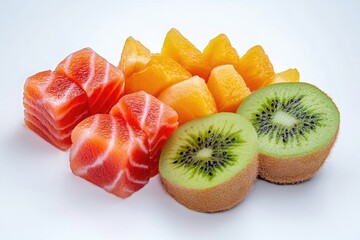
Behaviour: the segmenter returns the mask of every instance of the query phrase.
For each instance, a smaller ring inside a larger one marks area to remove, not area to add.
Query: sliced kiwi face
[[[252,161],[258,150],[257,139],[257,135],[251,123],[239,115],[232,113],[219,113],[191,121],[177,129],[173,135],[169,138],[164,147],[161,154],[159,166],[160,176],[173,184],[189,189],[204,189],[219,185],[236,175]]]
[[[305,83],[277,83],[260,89],[251,94],[238,108],[237,113],[243,116],[251,122],[257,132],[259,139],[259,152],[265,155],[274,157],[287,158],[307,155],[319,150],[328,145],[335,136],[338,130],[339,124],[339,112],[336,106],[330,98],[323,92],[315,86]]]

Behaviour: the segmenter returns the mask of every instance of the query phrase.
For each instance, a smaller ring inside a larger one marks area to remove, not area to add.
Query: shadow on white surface
[[[21,155],[23,158],[16,160],[24,160],[28,159],[29,160],[34,161],[33,155],[42,154],[48,154],[54,152],[55,149],[58,150],[50,144],[36,134],[28,128],[27,128],[23,122],[19,122],[13,130],[7,137],[5,142],[3,146],[7,151],[11,155],[17,156]],[[30,158],[26,158],[27,155]]]

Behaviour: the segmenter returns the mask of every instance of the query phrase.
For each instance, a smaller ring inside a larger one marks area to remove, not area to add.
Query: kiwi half
[[[159,164],[159,170],[161,178],[165,188],[170,195],[180,203],[189,208],[197,211],[208,212],[215,212],[229,209],[241,201],[250,190],[257,176],[257,168],[258,166],[257,155],[258,146],[257,141],[257,135],[251,123],[239,115],[234,113],[220,113],[190,121],[177,129],[167,141],[161,153]]]
[[[255,129],[258,135],[259,147],[259,176],[271,182],[283,184],[290,184],[305,181],[312,177],[319,169],[329,154],[338,133],[340,118],[338,109],[332,100],[323,92],[315,86],[305,83],[277,83],[265,87],[254,92],[246,99],[242,103],[238,108],[237,113],[243,116],[251,122]]]

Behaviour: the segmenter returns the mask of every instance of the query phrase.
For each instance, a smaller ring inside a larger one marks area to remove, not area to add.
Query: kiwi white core
[[[200,149],[196,154],[196,158],[197,157],[201,159],[205,159],[210,158],[213,152],[213,150],[209,148],[204,148]]]
[[[280,111],[276,112],[272,120],[273,123],[281,124],[281,125],[290,127],[291,126],[297,123],[298,121],[297,119],[283,111]]]

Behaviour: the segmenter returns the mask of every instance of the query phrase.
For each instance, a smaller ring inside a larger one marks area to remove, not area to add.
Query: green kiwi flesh
[[[243,102],[238,108],[237,113],[243,116],[251,122],[257,132],[259,139],[259,152],[265,155],[274,157],[287,158],[307,155],[326,147],[336,135],[339,127],[340,118],[338,109],[332,100],[323,92],[315,86],[305,83],[277,83],[260,89],[254,92],[247,98]]]
[[[188,189],[204,189],[213,187],[223,183],[230,179],[243,170],[256,156],[258,150],[257,135],[251,123],[239,115],[234,113],[219,113],[191,121],[179,127],[167,141],[161,153],[159,164],[159,169],[161,177],[172,184]]]

